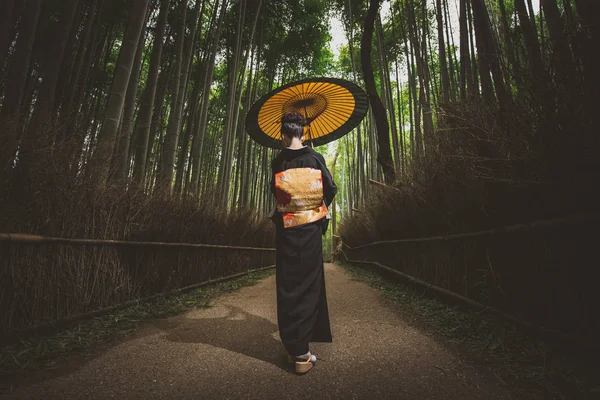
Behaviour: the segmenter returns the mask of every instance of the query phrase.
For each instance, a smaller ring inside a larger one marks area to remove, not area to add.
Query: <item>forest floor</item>
[[[443,315],[463,327],[473,315],[462,318],[460,312],[364,271],[326,263],[326,283],[334,343],[317,343],[310,347],[319,359],[314,369],[304,376],[297,376],[285,360],[285,352],[279,340],[276,322],[275,279],[273,275],[251,282],[252,286],[202,299],[196,307],[179,315],[145,322],[103,343],[63,357],[50,368],[29,369],[26,374],[12,375],[12,382],[0,384],[0,398],[20,399],[41,398],[98,399],[113,398],[134,399],[173,398],[179,399],[218,398],[341,398],[450,399],[567,398],[574,398],[572,389],[557,389],[548,384],[553,376],[535,373],[536,362],[524,367],[518,355],[510,356],[511,364],[491,357],[496,350],[509,355],[511,350],[506,338],[500,344],[498,334],[488,334],[485,349],[478,349],[475,339],[454,340],[444,330],[460,331],[447,322],[432,317],[444,310]],[[521,369],[517,381],[508,379],[516,367]],[[188,306],[194,307],[192,298],[187,298]],[[532,354],[523,352],[529,360]]]

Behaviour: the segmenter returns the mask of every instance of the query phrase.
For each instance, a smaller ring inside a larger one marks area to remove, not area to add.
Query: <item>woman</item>
[[[276,208],[272,218],[276,225],[276,273],[278,322],[281,341],[289,354],[288,361],[295,364],[297,374],[310,371],[316,361],[316,357],[309,352],[309,342],[332,342],[325,287],[322,248],[322,237],[327,229],[328,207],[338,191],[326,166],[323,156],[309,147],[303,145],[306,120],[297,112],[288,112],[282,118],[282,139],[285,149],[273,159],[271,189],[276,198]]]

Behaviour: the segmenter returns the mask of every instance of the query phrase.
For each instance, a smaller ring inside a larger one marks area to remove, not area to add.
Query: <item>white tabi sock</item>
[[[317,359],[315,355],[311,355],[310,351],[305,354],[300,356],[295,357],[297,358],[304,359],[308,361],[310,358],[310,361],[315,362],[316,362]]]

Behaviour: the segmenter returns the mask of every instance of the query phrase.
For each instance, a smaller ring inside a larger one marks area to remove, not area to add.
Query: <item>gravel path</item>
[[[276,322],[275,277],[271,276],[258,284],[215,298],[212,308],[193,310],[177,317],[156,321],[96,356],[48,379],[17,388],[14,393],[6,394],[1,399],[218,399],[352,398],[429,399],[507,399],[511,397],[496,379],[461,360],[436,336],[408,325],[397,311],[372,286],[352,280],[340,267],[326,263],[326,281],[333,336],[333,344],[313,344],[311,349],[319,358],[317,365],[306,375],[298,376],[286,365],[283,347],[279,341]]]

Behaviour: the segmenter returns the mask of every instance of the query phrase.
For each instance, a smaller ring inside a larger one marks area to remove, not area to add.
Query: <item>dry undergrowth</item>
[[[233,246],[274,247],[274,230],[269,220],[259,218],[255,211],[247,209],[226,210],[214,203],[212,193],[205,193],[200,198],[154,195],[117,183],[101,185],[84,171],[74,176],[70,165],[53,159],[49,154],[40,153],[35,164],[0,173],[0,232],[27,233],[66,238],[220,244]],[[70,245],[13,245],[2,243],[0,249],[0,334],[45,322],[92,311],[174,289],[260,267],[274,263],[274,253],[231,250],[146,247],[89,247]]]

